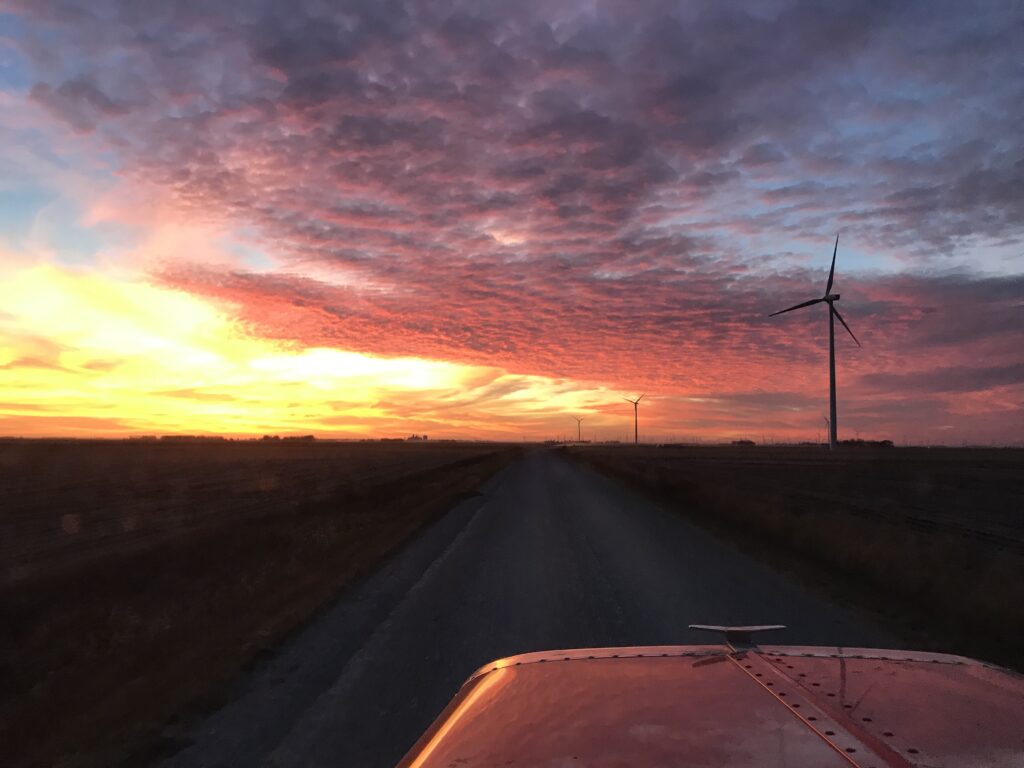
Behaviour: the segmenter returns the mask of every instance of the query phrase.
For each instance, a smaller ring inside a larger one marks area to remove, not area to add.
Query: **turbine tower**
[[[577,443],[581,442],[581,425],[583,417],[572,417],[577,421],[578,431],[578,438]]]
[[[646,394],[646,392],[635,400],[625,397],[624,400],[633,404],[634,408],[634,445],[638,444],[638,404]]]
[[[828,421],[830,449],[835,449],[838,443],[837,432],[836,407],[836,385],[835,364],[834,319],[838,319],[860,348],[861,345],[835,306],[835,302],[840,299],[840,294],[830,294],[833,284],[836,255],[839,238],[837,234],[829,276],[823,297],[806,301],[786,309],[769,314],[771,317],[820,303],[827,303],[829,307],[829,362],[830,384],[830,417]]]

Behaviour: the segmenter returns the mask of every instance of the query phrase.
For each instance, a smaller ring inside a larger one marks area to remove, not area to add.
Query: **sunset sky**
[[[521,440],[575,435],[578,415],[588,439],[628,439],[633,409],[622,397],[649,393],[640,406],[641,439],[817,439],[828,407],[827,310],[820,306],[769,319],[768,313],[822,294],[837,232],[839,308],[864,346],[837,334],[840,436],[934,443],[1021,443],[1024,433],[1024,20],[1017,2],[537,1],[3,0],[0,4],[0,435],[77,436],[183,433],[465,437]]]

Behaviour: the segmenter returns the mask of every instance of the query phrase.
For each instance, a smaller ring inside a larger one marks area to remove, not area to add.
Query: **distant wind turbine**
[[[582,442],[581,437],[581,425],[583,417],[572,417],[577,421],[578,429],[578,438],[577,442]]]
[[[646,392],[635,400],[625,397],[623,398],[634,405],[634,445],[638,444],[638,404],[646,394]]]
[[[837,248],[839,239],[837,235],[829,276],[823,297],[806,301],[786,309],[777,312],[771,313],[770,317],[820,303],[827,303],[829,307],[829,355],[830,389],[829,448],[834,450],[838,445],[837,431],[836,408],[836,389],[834,333],[834,319],[838,319],[860,348],[861,345],[835,306],[835,302],[840,299],[840,294],[830,294],[833,283]]]

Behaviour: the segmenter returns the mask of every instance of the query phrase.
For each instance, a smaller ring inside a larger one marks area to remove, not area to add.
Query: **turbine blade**
[[[638,397],[636,401],[637,403],[641,400],[642,400],[646,393],[645,393]]]
[[[838,244],[839,235],[837,234],[834,250],[833,257],[828,280],[825,292],[826,297],[831,290],[833,284],[836,255]]]
[[[804,302],[783,310],[769,314],[769,317],[778,315],[825,301],[822,297]]]
[[[836,317],[842,324],[846,329],[856,343],[860,347],[861,345],[859,341],[853,333],[839,312],[834,305],[831,305],[831,310]]]

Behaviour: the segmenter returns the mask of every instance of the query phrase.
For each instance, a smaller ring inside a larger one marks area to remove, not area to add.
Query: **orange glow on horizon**
[[[0,270],[0,435],[28,437],[123,437],[140,435],[197,434],[249,437],[265,434],[312,434],[324,438],[405,437],[412,433],[439,438],[506,440],[575,439],[580,415],[583,440],[633,442],[633,408],[622,398],[649,391],[639,410],[639,441],[821,440],[825,369],[816,362],[788,370],[785,385],[808,395],[770,393],[756,363],[713,355],[688,359],[687,371],[693,380],[674,386],[621,389],[624,381],[636,385],[643,374],[638,362],[626,357],[618,380],[591,381],[517,372],[518,359],[492,364],[357,352],[330,346],[330,340],[311,333],[312,342],[265,337],[252,322],[260,310],[227,297],[211,297],[147,280],[142,272],[65,268],[37,259],[6,259]],[[964,423],[980,423],[998,413],[1013,414],[1019,402],[1019,388],[1004,386],[958,394],[944,419],[929,422],[928,442],[957,442]],[[890,409],[904,400],[874,396],[858,405],[851,375],[843,368],[840,408]],[[876,436],[854,415],[839,419],[850,438],[863,428],[863,437],[920,437],[921,431],[912,420],[908,430],[888,428]],[[285,308],[275,327],[285,327],[290,303],[263,305],[263,312]],[[294,316],[305,322],[318,316],[301,308]],[[360,328],[370,334],[374,326],[364,323]],[[376,347],[388,348],[383,334]]]
[[[589,407],[610,397],[605,391],[534,376],[516,376],[495,368],[413,358],[385,358],[320,347],[304,348],[249,335],[226,310],[198,297],[131,278],[115,279],[36,263],[4,275],[0,291],[0,434],[27,436],[112,436],[178,433],[247,436],[269,433],[311,433],[323,436],[354,437],[424,431],[435,435],[519,439],[518,420],[529,426],[554,410],[586,412]]]

